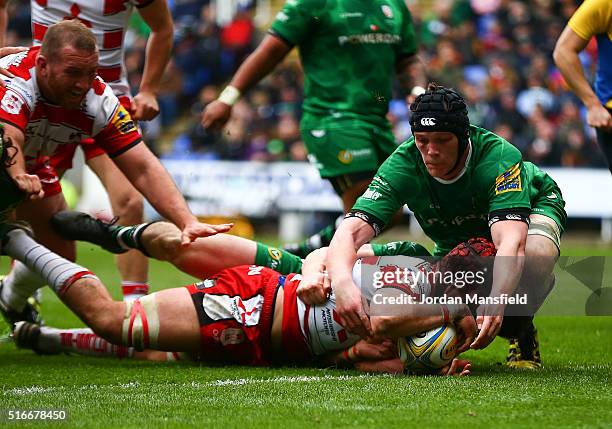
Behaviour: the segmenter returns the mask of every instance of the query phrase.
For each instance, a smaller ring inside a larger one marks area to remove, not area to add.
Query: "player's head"
[[[469,135],[469,121],[466,104],[463,98],[454,90],[430,83],[426,92],[418,96],[410,107],[410,123],[417,147],[422,157],[428,171],[432,176],[444,179],[452,178],[468,145]]]
[[[448,296],[454,296],[461,297],[468,295],[488,296],[491,290],[494,258],[496,254],[496,247],[491,241],[485,238],[470,238],[467,242],[460,243],[445,256],[436,263],[436,270],[443,274],[442,278],[454,279],[455,283],[450,283],[442,285],[438,289]]]
[[[37,71],[37,79],[44,96],[54,103],[66,108],[78,108],[92,85],[97,72],[98,62],[98,51],[95,37],[85,25],[77,20],[66,20],[48,27],[43,39],[40,52],[36,61]]]

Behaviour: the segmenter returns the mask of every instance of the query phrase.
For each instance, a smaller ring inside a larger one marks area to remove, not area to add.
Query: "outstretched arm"
[[[584,69],[579,57],[579,53],[585,48],[589,41],[581,38],[568,26],[566,26],[559,38],[556,44],[553,54],[554,61],[561,72],[567,83],[574,92],[581,100],[587,109],[587,123],[592,127],[612,130],[612,116],[602,104],[594,92],[586,78]]]
[[[203,112],[202,123],[205,128],[213,130],[219,130],[226,124],[230,117],[233,105],[241,95],[254,86],[264,77],[270,73],[283,59],[288,54],[292,47],[278,37],[269,34],[263,40],[256,50],[246,58],[232,79],[229,86],[224,90],[218,99],[209,104]]]
[[[370,321],[363,308],[360,292],[352,280],[352,269],[357,257],[356,251],[364,244],[374,237],[374,231],[368,223],[356,217],[344,219],[335,234],[328,250],[326,264],[330,278],[332,287],[336,297],[337,311],[343,322],[343,326],[350,332],[356,333],[366,338],[370,333]]]
[[[199,222],[192,212],[167,171],[160,162],[144,144],[140,143],[113,159],[116,164],[131,182],[161,215],[176,225],[182,232],[182,244],[186,245],[200,237],[204,237],[228,231],[232,225],[210,225]]]
[[[497,251],[494,262],[493,275],[493,282],[491,296],[500,296],[504,294],[510,294],[517,288],[523,269],[528,227],[527,223],[513,220],[505,220],[494,223],[491,227],[491,235]],[[471,347],[475,349],[480,349],[485,347],[493,341],[502,325],[505,305],[486,305],[477,320],[480,331],[478,336]]]

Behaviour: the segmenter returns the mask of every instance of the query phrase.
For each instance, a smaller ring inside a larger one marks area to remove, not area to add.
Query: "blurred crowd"
[[[427,64],[431,80],[458,89],[467,99],[472,123],[491,129],[511,142],[521,150],[525,158],[543,166],[606,166],[597,146],[593,130],[585,126],[585,111],[579,100],[569,91],[551,58],[556,39],[581,0],[407,0],[416,28],[421,58]],[[222,27],[217,24],[214,2],[207,0],[174,0],[169,2],[175,23],[175,45],[173,59],[169,65],[159,99],[162,111],[158,120],[145,124],[148,142],[155,142],[160,133],[178,122],[182,131],[166,156],[217,159],[277,161],[281,160],[306,161],[306,152],[299,133],[302,96],[302,72],[295,52],[265,80],[236,104],[232,118],[223,134],[209,133],[200,126],[200,115],[203,107],[217,96],[242,61],[257,45],[267,30],[254,25],[254,1],[242,1],[232,21]],[[144,50],[148,29],[135,13],[127,39],[126,65],[134,92],[138,88],[144,63]],[[11,2],[8,44],[27,44],[30,38],[29,1],[20,0]],[[398,90],[390,105],[389,116],[398,143],[411,136],[406,101]],[[594,40],[580,56],[586,70],[594,74],[597,53]]]

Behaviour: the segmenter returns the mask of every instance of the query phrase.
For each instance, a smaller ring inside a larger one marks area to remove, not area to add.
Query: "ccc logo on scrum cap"
[[[422,118],[421,121],[420,120],[422,126],[435,126],[436,122],[435,118]]]

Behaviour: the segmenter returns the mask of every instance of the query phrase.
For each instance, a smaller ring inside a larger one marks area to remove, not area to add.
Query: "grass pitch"
[[[473,375],[468,378],[371,376],[337,369],[210,367],[187,363],[159,363],[74,356],[38,356],[28,351],[18,350],[11,344],[0,344],[0,403],[2,427],[38,427],[42,425],[90,427],[198,427],[221,428],[272,427],[432,427],[609,428],[612,424],[612,317],[540,317],[537,321],[545,369],[533,372],[507,370],[502,364],[507,350],[505,342],[499,339],[485,350],[466,354],[473,362]],[[79,262],[95,271],[119,298],[118,278],[111,256],[88,245],[80,245]],[[62,409],[68,412],[67,422],[7,422],[7,409]],[[49,291],[44,292],[44,314],[49,326],[73,327],[83,325]],[[152,261],[150,278],[153,290],[188,284],[192,279],[167,265]],[[573,255],[600,253],[587,246],[567,249]],[[2,257],[0,271],[7,272],[7,259]],[[569,284],[567,278],[560,278],[559,283]]]

